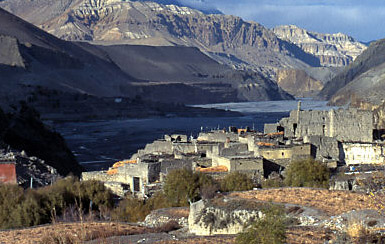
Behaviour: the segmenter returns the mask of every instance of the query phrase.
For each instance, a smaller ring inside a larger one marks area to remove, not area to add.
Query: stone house
[[[293,160],[297,160],[310,158],[314,158],[312,151],[312,144],[300,144],[302,145],[276,146],[261,146],[255,149],[254,154],[257,157],[261,157],[267,160],[275,163],[286,168]]]

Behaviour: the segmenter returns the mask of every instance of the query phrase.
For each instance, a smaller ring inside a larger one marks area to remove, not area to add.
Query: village
[[[123,197],[126,193],[131,192],[137,196],[147,198],[162,187],[162,183],[169,172],[175,169],[185,168],[211,175],[215,178],[220,178],[229,173],[237,171],[246,174],[252,178],[257,185],[263,180],[273,176],[284,174],[286,168],[292,161],[311,158],[324,163],[334,172],[341,172],[352,177],[341,180],[337,178],[330,183],[330,189],[341,190],[363,190],[354,184],[354,175],[360,171],[369,173],[378,170],[382,170],[385,157],[384,152],[384,143],[381,136],[381,130],[376,129],[375,121],[372,112],[350,108],[346,109],[332,109],[328,111],[302,111],[300,101],[297,110],[291,111],[290,116],[274,124],[265,124],[263,132],[252,131],[248,128],[240,129],[233,127],[226,129],[207,132],[201,132],[197,138],[193,138],[186,135],[168,135],[147,145],[128,160],[121,161],[116,163],[106,171],[82,172],[82,180],[96,180],[101,181],[117,195]]]

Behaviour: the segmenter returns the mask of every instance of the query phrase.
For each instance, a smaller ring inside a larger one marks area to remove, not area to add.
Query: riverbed
[[[235,117],[207,117],[185,118],[181,117],[173,118],[158,118],[136,119],[111,120],[80,122],[75,122],[55,123],[52,125],[57,132],[61,133],[66,140],[69,147],[78,159],[79,163],[88,170],[95,170],[106,169],[112,164],[117,161],[130,158],[138,149],[143,148],[146,144],[163,137],[166,134],[185,134],[196,137],[202,131],[209,131],[213,129],[222,129],[231,126],[235,126],[241,128],[249,127],[262,132],[264,123],[274,123],[289,115],[289,111],[297,108],[297,101],[270,101],[268,102],[259,102],[237,103],[217,104],[199,105],[200,107],[217,108],[241,112],[242,115]],[[302,108],[306,110],[318,110],[331,109],[326,106],[326,101],[315,101],[308,99],[302,101]]]

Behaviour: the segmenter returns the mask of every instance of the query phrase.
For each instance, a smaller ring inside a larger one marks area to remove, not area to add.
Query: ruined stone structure
[[[265,133],[272,133],[282,131],[284,132],[285,137],[293,137],[318,136],[331,137],[337,139],[338,141],[359,142],[373,142],[373,133],[374,127],[373,112],[361,110],[351,108],[346,110],[342,109],[325,111],[302,111],[299,104],[298,110],[291,111],[290,117],[284,118],[277,124],[269,124],[265,125]]]

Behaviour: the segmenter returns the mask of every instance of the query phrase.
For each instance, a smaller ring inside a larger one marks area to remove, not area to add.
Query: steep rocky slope
[[[77,162],[74,156],[67,146],[63,138],[59,134],[52,131],[40,121],[39,116],[36,111],[22,104],[16,111],[6,114],[0,109],[0,142],[2,142],[14,149],[20,150],[24,150],[28,155],[37,157],[46,161],[44,162],[56,169],[59,174],[66,175],[71,172],[76,175],[80,175],[82,168]]]
[[[63,41],[18,18],[0,8],[0,45],[1,49],[0,62],[0,97],[3,101],[4,98],[17,101],[27,94],[24,93],[32,86],[43,86],[57,89],[90,94],[101,96],[114,96],[133,95],[130,88],[130,83],[138,80],[120,71],[118,67],[105,56],[88,52],[74,43]]]
[[[128,97],[132,99],[138,96],[145,100],[168,102],[196,103],[228,102],[232,101],[292,99],[292,97],[278,88],[276,84],[256,73],[250,75],[242,71],[236,71],[227,66],[219,64],[196,49],[184,47],[163,47],[123,46],[99,47],[84,43],[75,43],[61,40],[12,15],[0,8],[0,89],[0,102],[4,104],[13,104],[25,98],[32,101],[37,98],[31,96],[44,90],[76,94],[84,94],[96,97]],[[181,51],[184,55],[178,56]],[[248,89],[243,88],[248,85]]]
[[[37,0],[30,3],[19,0],[5,0],[0,5],[12,11],[16,14],[40,26],[45,30],[61,38],[68,40],[84,40],[102,43],[121,43],[159,45],[175,45],[194,46],[211,53],[212,57],[242,67],[262,68],[269,73],[277,68],[301,68],[311,66],[319,66],[319,60],[293,44],[279,39],[273,32],[254,22],[247,22],[238,17],[222,15],[207,15],[194,9],[172,5],[163,5],[152,2],[145,2],[114,0],[66,0],[47,6],[48,0]],[[231,55],[241,62],[235,62]]]
[[[339,105],[353,103],[359,104],[362,101],[366,101],[372,104],[379,104],[383,98],[381,94],[385,87],[383,80],[384,73],[381,65],[385,64],[385,38],[371,44],[368,49],[364,51],[361,55],[357,57],[355,61],[334,78],[327,83],[319,95],[322,98],[330,100],[331,104],[337,104]]]
[[[361,54],[367,47],[366,45],[345,34],[340,33],[332,34],[325,34],[309,31],[298,27],[294,25],[286,25],[273,28],[274,33],[281,39],[286,40],[295,44],[302,48],[306,52],[311,54],[319,58],[321,65],[329,67],[329,66],[333,67],[346,66],[353,62],[357,56]]]
[[[279,86],[284,90],[289,93],[298,97],[309,97],[313,96],[319,92],[323,88],[323,84],[321,81],[317,80],[310,76],[303,70],[296,70],[290,69],[292,70],[279,70],[277,73],[277,81]]]
[[[277,84],[284,90],[290,94],[297,97],[316,97],[323,88],[325,83],[326,83],[338,74],[342,69],[341,67],[312,67],[301,70],[302,69],[284,69],[278,70],[276,76]]]

